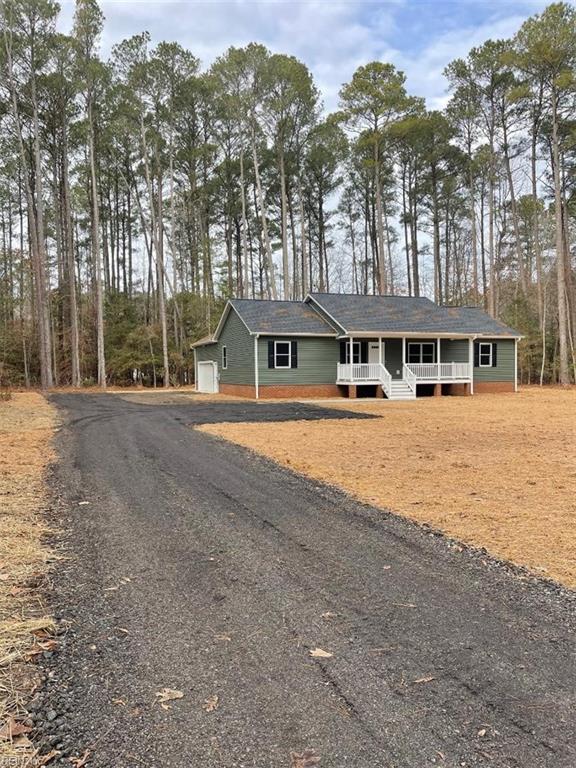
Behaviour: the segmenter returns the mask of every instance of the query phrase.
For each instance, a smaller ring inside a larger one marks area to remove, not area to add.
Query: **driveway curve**
[[[42,726],[45,740],[62,753],[56,760],[70,766],[69,755],[89,753],[88,765],[103,768],[291,767],[291,754],[314,748],[324,768],[407,768],[479,766],[498,768],[575,768],[576,684],[574,596],[388,513],[361,504],[335,490],[292,473],[235,446],[196,431],[192,425],[208,420],[260,420],[297,419],[359,416],[298,404],[190,403],[184,400],[133,402],[118,395],[53,395],[63,417],[53,482],[59,498],[55,514],[63,532],[59,545],[66,556],[55,577],[54,604],[64,630],[60,651],[45,661],[49,684],[34,706],[52,719]],[[163,688],[181,692],[182,698],[162,700]]]

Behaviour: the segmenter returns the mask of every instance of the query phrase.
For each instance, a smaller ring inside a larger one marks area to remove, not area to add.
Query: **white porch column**
[[[350,335],[349,342],[349,354],[350,376],[350,380],[352,381],[354,380],[353,363],[353,339]]]
[[[517,392],[518,390],[518,340],[519,339],[515,338],[514,351],[514,391]]]
[[[382,355],[382,336],[380,336],[378,337],[379,349],[379,364],[381,365],[383,364]]]
[[[404,366],[406,362],[406,337],[402,337],[401,342],[402,340],[402,365]],[[403,371],[402,374],[403,376]]]
[[[469,360],[468,360],[470,379],[470,394],[474,394],[474,380],[473,378],[474,374],[474,370],[473,366],[474,362],[474,339],[471,337],[469,340]]]
[[[440,381],[441,375],[440,363],[441,361],[441,340],[439,336],[437,339],[437,376]]]

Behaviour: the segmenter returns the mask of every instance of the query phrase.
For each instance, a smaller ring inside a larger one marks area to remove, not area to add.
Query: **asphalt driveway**
[[[339,417],[336,411],[306,405],[237,403],[146,404],[111,395],[54,395],[64,419],[54,483],[60,499],[55,514],[65,532],[59,544],[67,556],[55,576],[55,608],[66,630],[60,651],[44,661],[51,678],[38,706],[39,720],[48,712],[51,722],[42,725],[46,742],[62,752],[58,760],[69,766],[68,756],[88,751],[91,766],[105,768],[291,767],[290,752],[313,748],[321,757],[320,768],[423,768],[428,765],[536,768],[575,768],[576,684],[574,597],[386,513],[355,502],[335,490],[300,477],[242,449],[194,430],[190,425],[208,420],[266,420]],[[156,694],[165,688],[180,691],[184,697],[161,704]]]

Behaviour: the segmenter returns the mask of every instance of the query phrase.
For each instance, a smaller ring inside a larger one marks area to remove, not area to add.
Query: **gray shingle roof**
[[[242,319],[251,332],[265,334],[327,334],[336,335],[335,330],[308,304],[302,302],[234,299],[229,302]]]
[[[481,309],[477,307],[460,306],[462,307],[443,307],[444,310],[453,317],[457,318],[462,333],[477,333],[477,334],[498,336],[503,335],[508,336],[521,337],[520,333],[501,322],[493,318]]]
[[[312,298],[348,333],[436,333],[510,335],[519,336],[520,334],[495,320],[478,308],[458,307],[441,307],[424,297],[386,296],[313,293]]]
[[[217,340],[212,336],[207,336],[203,337],[190,345],[192,349],[193,348],[202,346],[206,346],[217,343]]]

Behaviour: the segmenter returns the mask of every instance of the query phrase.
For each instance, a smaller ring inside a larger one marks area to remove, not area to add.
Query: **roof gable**
[[[278,301],[247,299],[232,299],[228,303],[237,313],[251,333],[278,335],[325,335],[336,336],[336,331],[321,316],[313,307],[306,303],[297,301]]]

